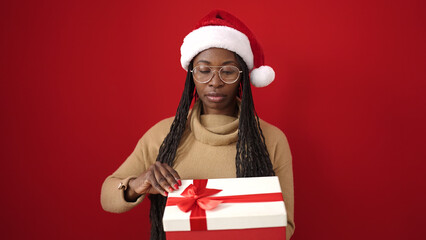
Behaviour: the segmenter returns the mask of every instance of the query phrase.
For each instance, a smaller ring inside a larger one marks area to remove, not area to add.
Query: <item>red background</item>
[[[419,239],[424,237],[425,195],[425,122],[426,10],[425,1],[382,0],[270,1],[157,1],[0,1],[1,43],[0,47],[1,167],[1,212],[0,239],[147,239],[149,231],[146,202],[126,214],[104,213],[99,202],[100,188],[104,178],[115,170],[133,149],[137,141],[148,128],[161,119],[174,114],[182,91],[185,75],[179,64],[179,48],[183,38],[201,17],[214,8],[222,8],[235,14],[251,28],[263,46],[267,63],[276,69],[277,80],[267,88],[253,89],[256,108],[261,117],[282,129],[288,137],[294,158],[296,232],[293,239]]]

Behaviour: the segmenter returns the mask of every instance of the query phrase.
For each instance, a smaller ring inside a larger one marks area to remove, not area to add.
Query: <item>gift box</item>
[[[163,218],[163,225],[167,240],[196,239],[211,240],[243,239],[247,240],[256,239],[281,240],[285,239],[285,229],[287,222],[286,212],[278,179],[276,176],[266,177],[236,178],[199,180],[182,180],[182,185],[179,189],[169,193]]]

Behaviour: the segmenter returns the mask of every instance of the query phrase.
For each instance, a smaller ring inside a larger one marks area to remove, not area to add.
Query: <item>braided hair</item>
[[[255,110],[252,95],[248,68],[242,58],[236,54],[237,60],[242,68],[242,72],[239,94],[241,98],[241,107],[239,120],[238,139],[236,146],[237,150],[235,159],[236,167],[236,177],[242,177],[271,176],[275,175],[269,155],[267,150],[263,133],[260,127],[259,118]],[[189,70],[185,82],[185,87],[177,110],[175,118],[170,128],[169,134],[167,135],[159,149],[159,153],[156,160],[169,165],[173,167],[176,152],[185,129],[190,106],[196,96],[195,86],[191,72]],[[166,202],[166,198],[159,194],[153,194],[148,197],[151,201],[150,217],[151,223],[151,240],[165,240],[165,234],[162,223],[162,219]],[[193,65],[192,61],[187,69],[192,69]]]

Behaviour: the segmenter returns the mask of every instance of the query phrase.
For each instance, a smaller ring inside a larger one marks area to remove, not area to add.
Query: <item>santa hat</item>
[[[187,35],[184,39],[181,48],[181,65],[188,72],[188,67],[193,58],[199,53],[210,48],[223,48],[237,53],[245,62],[250,72],[250,80],[253,86],[258,87],[264,87],[270,84],[275,79],[275,71],[270,67],[264,65],[264,57],[262,49],[251,31],[238,19],[230,13],[220,10],[214,10],[199,21],[194,30]]]

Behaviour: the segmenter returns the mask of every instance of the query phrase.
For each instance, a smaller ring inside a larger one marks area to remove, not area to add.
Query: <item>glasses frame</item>
[[[214,73],[214,72],[218,72],[218,77],[219,75],[220,80],[226,84],[232,84],[238,81],[240,74],[244,71],[242,71],[237,67],[232,65],[216,66],[209,66],[203,65],[203,67],[208,67],[213,73],[210,79],[206,81],[201,81],[197,80],[194,74],[193,70],[199,67],[201,66],[199,66],[193,67],[193,69],[189,71],[191,72],[194,79],[195,80],[200,83],[206,83],[210,82],[213,78],[215,74]],[[222,78],[220,72],[223,68],[224,67],[234,67],[238,69],[238,75],[236,79],[234,81],[230,82],[225,82]],[[217,70],[215,70],[211,68],[220,68]]]

